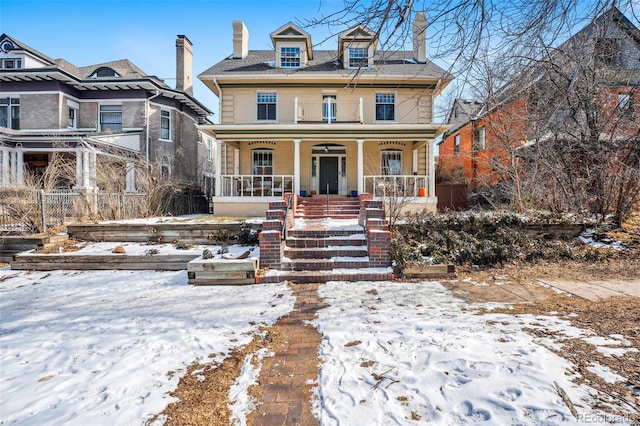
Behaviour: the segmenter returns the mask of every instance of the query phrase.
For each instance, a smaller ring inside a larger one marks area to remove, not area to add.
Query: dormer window
[[[93,72],[92,76],[91,74],[91,78],[113,77],[120,77],[120,76],[116,71],[111,68],[107,67],[102,67]]]
[[[6,58],[1,60],[0,64],[2,69],[13,69],[22,68],[22,59],[20,58]]]
[[[280,66],[283,68],[299,68],[301,63],[300,58],[300,47],[280,47]]]
[[[367,68],[369,64],[368,55],[368,49],[363,47],[350,47],[349,50],[349,68]]]

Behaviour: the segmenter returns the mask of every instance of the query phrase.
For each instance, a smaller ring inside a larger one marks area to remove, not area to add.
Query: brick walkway
[[[283,342],[275,351],[275,356],[264,359],[259,381],[263,386],[262,402],[256,409],[253,425],[258,426],[293,425],[319,425],[318,421],[311,413],[310,398],[318,376],[319,361],[317,353],[322,336],[314,327],[303,322],[315,319],[315,313],[324,306],[317,293],[319,284],[290,284],[296,299],[294,308],[290,315],[282,318],[275,324],[281,328],[285,338]]]

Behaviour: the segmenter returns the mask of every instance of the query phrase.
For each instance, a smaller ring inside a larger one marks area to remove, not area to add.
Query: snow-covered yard
[[[261,325],[269,325],[292,309],[294,301],[289,288],[282,284],[223,287],[188,287],[186,272],[19,272],[0,269],[0,425],[54,425],[142,425],[151,414],[159,413],[173,398],[169,396],[189,363],[215,353],[214,361],[221,361],[232,348],[248,343]],[[622,356],[629,350],[622,335],[595,340],[592,334],[553,316],[492,314],[477,315],[437,282],[410,283],[336,282],[320,286],[320,294],[328,305],[313,323],[324,336],[319,350],[322,362],[313,405],[321,425],[397,425],[420,424],[458,425],[463,423],[548,425],[612,421],[629,424],[631,417],[610,415],[590,408],[592,389],[572,382],[571,363],[546,348],[558,344],[551,339],[537,338],[522,330],[527,327],[550,330],[589,341]],[[592,368],[606,380],[625,380],[596,364]],[[578,411],[576,419],[561,393],[562,389]]]

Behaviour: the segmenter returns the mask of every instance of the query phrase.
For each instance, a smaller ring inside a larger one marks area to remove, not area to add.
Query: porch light
[[[329,151],[328,145],[325,145],[324,150],[325,153],[328,153]]]

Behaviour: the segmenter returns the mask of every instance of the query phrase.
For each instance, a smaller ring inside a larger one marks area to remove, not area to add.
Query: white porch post
[[[24,166],[24,154],[22,148],[17,148],[16,155],[16,166],[17,164],[16,173],[17,180],[16,182],[17,186],[22,187],[25,185],[24,174],[25,169]]]
[[[17,169],[17,155],[14,149],[10,152],[10,184],[16,185]]]
[[[418,161],[419,157],[418,155],[419,151],[416,149],[415,148],[412,152],[413,156],[413,161],[412,170],[413,174],[417,174],[418,172],[418,166],[419,162]]]
[[[357,190],[358,194],[362,194],[364,191],[364,185],[363,181],[364,177],[364,161],[363,146],[365,140],[361,139],[356,140],[357,144]]]
[[[435,197],[435,175],[434,154],[434,150],[433,141],[427,141],[427,163],[428,185],[428,197]]]
[[[9,153],[8,149],[0,149],[1,161],[1,182],[2,186],[8,186],[10,182],[9,179]]]
[[[90,163],[89,156],[89,151],[85,149],[82,153],[82,188],[89,188],[90,184],[89,177],[89,167]]]
[[[293,191],[296,195],[300,193],[300,146],[301,139],[294,139],[294,185]]]
[[[239,150],[238,148],[234,148],[234,173],[235,175],[239,175],[240,174],[240,170],[239,166],[240,162],[240,157]]]
[[[214,196],[219,197],[223,194],[221,193],[222,189],[222,141],[216,138],[215,141],[216,145],[215,168],[215,183]]]
[[[135,182],[135,166],[133,162],[127,162],[126,165],[126,175],[125,188],[125,192],[134,192],[136,191]]]
[[[75,152],[76,158],[76,188],[81,188],[83,184],[83,151],[79,149],[78,148]]]
[[[297,124],[298,122],[298,97],[295,97],[294,100],[294,124]]]
[[[97,189],[97,154],[94,152],[90,152],[89,155],[89,177],[90,187],[93,189]]]

